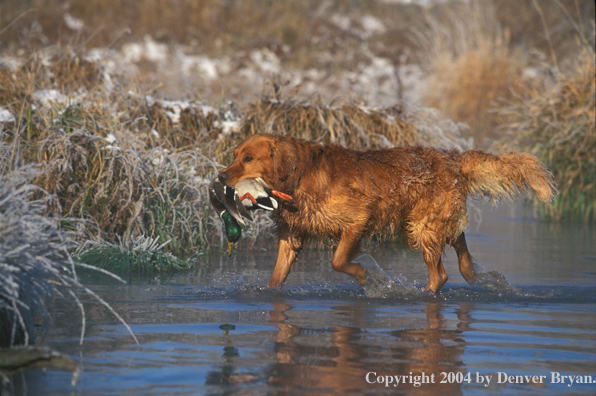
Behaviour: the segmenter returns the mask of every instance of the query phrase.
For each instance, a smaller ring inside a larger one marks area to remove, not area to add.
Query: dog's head
[[[220,182],[233,186],[245,179],[261,177],[271,188],[291,193],[295,187],[299,178],[298,171],[304,166],[305,156],[301,156],[299,152],[304,152],[304,142],[289,137],[267,134],[255,134],[246,139],[236,147],[232,164],[222,171],[219,175]]]

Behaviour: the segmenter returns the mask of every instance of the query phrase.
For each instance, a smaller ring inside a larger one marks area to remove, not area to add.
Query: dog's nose
[[[228,176],[226,172],[220,172],[218,176],[219,181],[223,184],[225,184],[227,180]]]

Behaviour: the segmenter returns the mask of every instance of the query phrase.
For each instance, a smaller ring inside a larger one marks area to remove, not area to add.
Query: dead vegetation
[[[535,154],[550,168],[558,185],[559,194],[552,206],[539,207],[551,218],[557,220],[580,220],[588,223],[596,221],[596,159],[594,155],[596,151],[596,107],[595,94],[596,56],[592,45],[586,45],[574,61],[555,72],[556,78],[554,86],[531,89],[520,95],[501,108],[499,114],[504,122],[502,127],[507,133],[507,137],[497,144],[498,148],[505,150],[513,148]]]
[[[269,91],[264,92],[260,99],[246,106],[240,132],[243,137],[260,132],[271,133],[278,133],[326,144],[338,144],[355,149],[376,149],[407,145],[431,145],[445,147],[460,147],[465,144],[460,137],[460,130],[464,127],[453,123],[441,125],[437,122],[435,130],[428,130],[416,115],[420,109],[398,105],[383,109],[368,108],[351,102],[334,105],[325,105],[318,96],[303,101],[284,96],[282,84],[278,81],[272,81]]]
[[[61,223],[76,224],[76,219],[58,218],[48,216],[46,210],[47,204],[53,197],[31,183],[40,172],[35,165],[14,168],[11,163],[6,164],[6,157],[1,157],[0,163],[4,172],[0,176],[0,268],[0,348],[34,344],[38,331],[47,331],[51,323],[45,303],[46,299],[52,295],[57,295],[74,300],[79,307],[81,316],[81,343],[85,333],[85,312],[78,295],[87,294],[106,307],[131,331],[124,321],[107,303],[79,281],[77,274],[77,268],[90,266],[72,261],[70,252],[76,245],[72,238],[76,233],[60,227]],[[5,144],[0,144],[0,148],[6,149]]]
[[[522,51],[510,45],[511,38],[509,32],[503,28],[495,17],[494,5],[488,2],[468,2],[459,6],[447,13],[448,19],[442,21],[430,16],[426,28],[418,33],[419,38],[429,57],[427,67],[429,75],[428,85],[424,94],[424,101],[431,107],[439,109],[443,115],[458,122],[466,123],[470,127],[469,134],[474,140],[474,146],[486,148],[495,137],[495,128],[498,124],[497,115],[489,110],[496,108],[496,101],[510,99],[514,92],[519,90],[522,84],[523,69],[529,64]]]
[[[130,100],[122,100],[118,94],[105,92],[103,85],[86,85],[90,80],[89,70],[100,70],[100,65],[89,66],[86,62],[78,61],[83,57],[58,53],[51,56],[52,62],[39,64],[37,60],[25,63],[18,70],[2,69],[1,79],[5,82],[1,105],[15,114],[15,122],[4,125],[7,140],[11,145],[10,155],[13,161],[38,164],[43,171],[33,182],[45,191],[56,196],[48,208],[51,215],[81,218],[88,222],[87,231],[89,235],[114,241],[117,235],[128,237],[145,233],[165,239],[174,239],[169,248],[179,254],[189,254],[205,244],[205,234],[197,234],[197,230],[206,230],[204,216],[197,216],[193,202],[201,197],[202,189],[192,180],[196,172],[203,176],[208,172],[214,172],[209,159],[203,159],[204,165],[191,151],[183,155],[165,149],[160,141],[148,147],[148,141],[134,135],[137,125],[130,125],[129,114],[122,114]],[[53,93],[52,99],[44,100],[40,93]],[[82,86],[71,85],[76,81],[82,81]],[[181,226],[180,220],[189,222]]]

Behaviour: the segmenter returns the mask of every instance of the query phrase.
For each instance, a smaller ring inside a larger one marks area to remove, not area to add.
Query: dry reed
[[[260,132],[284,134],[303,139],[316,141],[326,144],[338,144],[354,149],[374,149],[408,145],[429,145],[445,147],[460,147],[466,143],[460,138],[460,129],[464,126],[449,122],[436,122],[433,128],[429,128],[428,119],[439,121],[433,112],[399,104],[385,109],[373,109],[351,103],[342,103],[336,106],[324,105],[318,96],[302,101],[289,97],[284,97],[280,81],[272,81],[270,91],[264,90],[262,97],[246,107],[239,133],[244,137]],[[423,112],[429,117],[420,117]]]
[[[595,77],[596,73],[594,48],[590,45],[586,45],[573,64],[555,73],[556,79],[553,88],[533,89],[502,106],[499,113],[505,122],[502,128],[507,132],[507,137],[496,145],[499,149],[505,150],[511,147],[534,154],[547,164],[554,176],[555,181],[558,185],[559,193],[552,206],[544,207],[545,214],[556,220],[568,219],[594,223],[596,219],[596,124]]]
[[[443,116],[470,125],[469,136],[473,138],[475,147],[487,148],[489,144],[487,139],[494,139],[498,116],[490,111],[498,100],[512,98],[512,90],[517,90],[521,86],[523,69],[527,64],[521,51],[510,47],[508,30],[504,29],[495,18],[492,3],[486,2],[469,2],[460,5],[450,12],[446,21],[442,21],[430,16],[426,28],[416,32],[427,59],[428,84],[424,94],[425,105],[439,109]]]

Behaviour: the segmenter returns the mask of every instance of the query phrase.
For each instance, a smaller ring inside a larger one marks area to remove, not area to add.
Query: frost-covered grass
[[[90,289],[79,282],[76,271],[77,266],[88,266],[83,264],[75,264],[70,255],[70,251],[75,245],[71,238],[71,233],[59,228],[58,223],[65,220],[46,216],[47,203],[53,198],[30,183],[39,173],[34,167],[28,166],[0,174],[0,347],[34,344],[36,334],[36,321],[39,317],[47,329],[50,321],[45,304],[45,299],[54,293],[75,301],[79,306],[82,317],[81,334],[81,343],[84,337],[85,327],[84,309],[78,297],[78,293],[87,293],[102,303],[128,327],[115,311]],[[32,196],[41,192],[42,197],[37,199]]]
[[[0,302],[0,346],[5,347],[20,344],[28,344],[35,339],[34,320],[40,314],[47,318],[47,312],[44,308],[44,298],[52,293],[55,286],[44,279],[61,275],[62,265],[58,260],[67,257],[65,235],[59,232],[55,221],[42,215],[45,208],[45,201],[28,199],[37,188],[26,182],[31,180],[32,169],[0,175]]]
[[[142,234],[171,241],[167,249],[178,255],[189,255],[207,246],[210,207],[207,203],[205,182],[221,167],[212,158],[226,146],[211,139],[210,133],[218,133],[224,128],[215,126],[223,116],[212,108],[204,109],[187,102],[177,115],[170,108],[170,102],[154,100],[119,86],[111,92],[104,75],[89,76],[87,64],[81,61],[81,53],[61,52],[46,52],[36,56],[16,69],[0,68],[0,81],[7,88],[0,104],[15,117],[15,121],[2,124],[5,131],[3,139],[10,144],[13,161],[38,164],[44,171],[32,182],[57,198],[48,205],[50,213],[58,217],[65,216],[85,219],[87,234],[113,242],[120,236],[125,240]],[[83,84],[89,78],[97,83],[93,86],[71,87],[70,82],[78,75]],[[58,90],[61,96],[56,101],[38,93]],[[57,70],[70,67],[71,74],[63,80]],[[101,64],[95,64],[95,70],[101,71]],[[80,74],[76,65],[83,65]]]
[[[293,97],[284,95],[282,83],[273,80],[270,91],[265,91],[259,100],[254,101],[247,106],[240,128],[242,135],[249,135],[260,132],[285,134],[304,139],[317,141],[326,144],[333,143],[360,150],[387,148],[404,145],[421,145],[450,148],[452,147],[467,148],[467,144],[461,137],[461,130],[467,126],[439,118],[433,110],[410,105],[400,104],[386,108],[371,108],[348,101],[332,105],[325,104],[317,97],[306,100],[299,100]]]

